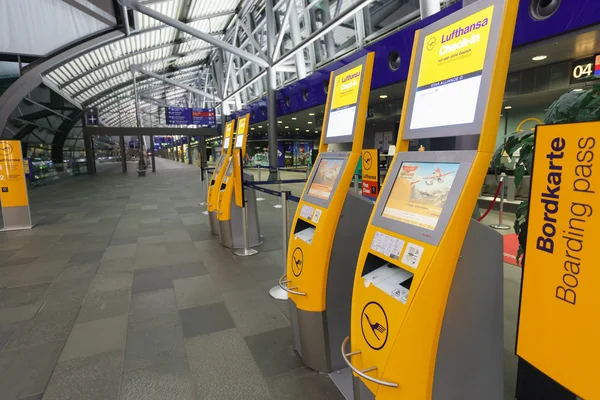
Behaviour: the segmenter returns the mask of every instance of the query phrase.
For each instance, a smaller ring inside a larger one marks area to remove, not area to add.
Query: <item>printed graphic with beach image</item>
[[[313,180],[308,191],[309,195],[325,200],[328,200],[331,194],[334,185],[341,171],[344,161],[345,160],[329,159],[321,159]]]
[[[408,162],[403,162],[382,214],[384,217],[434,231],[453,183],[460,164],[454,163]]]

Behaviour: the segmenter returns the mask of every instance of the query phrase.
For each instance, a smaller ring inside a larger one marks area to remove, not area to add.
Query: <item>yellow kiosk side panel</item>
[[[208,203],[207,208],[210,213],[217,210],[219,197],[218,197],[223,176],[224,176],[227,165],[233,146],[233,138],[234,134],[233,129],[235,121],[233,120],[226,124],[225,133],[223,141],[223,150],[219,162],[222,163],[219,169],[219,164],[217,164],[217,168],[213,171],[213,175],[209,183],[208,198]],[[229,140],[229,146],[225,149],[225,143]]]
[[[326,290],[329,260],[331,255],[331,244],[334,240],[338,220],[356,168],[360,154],[356,153],[351,153],[339,181],[339,185],[332,198],[327,210],[303,200],[299,204],[297,210],[297,217],[291,229],[287,260],[287,279],[289,288],[297,287],[296,291],[310,294],[304,296],[289,294],[299,309],[307,311],[325,311]],[[310,244],[294,234],[300,219],[315,227],[313,239]],[[303,216],[303,210],[312,210],[310,219]],[[314,165],[319,165],[320,155]]]
[[[232,138],[231,145],[234,149],[228,153],[231,154],[225,166],[225,171],[219,187],[217,205],[217,220],[226,221],[231,218],[231,203],[233,200],[233,194],[236,184],[236,180],[241,179],[235,175],[235,164],[234,157],[238,157],[237,152],[242,151],[242,157],[245,153],[247,140],[248,124],[250,113],[238,119],[237,132],[234,141]]]

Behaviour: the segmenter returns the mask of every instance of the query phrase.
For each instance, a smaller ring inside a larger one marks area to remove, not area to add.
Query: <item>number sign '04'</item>
[[[597,394],[597,360],[600,356],[600,324],[597,317],[600,306],[600,273],[596,253],[597,244],[600,237],[600,199],[598,195],[600,188],[600,174],[596,166],[600,141],[600,122],[539,126],[536,131],[535,156],[532,179],[526,253],[525,258],[517,346],[518,355],[581,398],[594,398]]]

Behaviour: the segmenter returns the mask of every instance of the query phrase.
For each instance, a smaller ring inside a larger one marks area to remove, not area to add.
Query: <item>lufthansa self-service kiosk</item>
[[[331,73],[329,91],[319,153],[298,206],[290,234],[287,259],[287,275],[280,279],[280,286],[288,292],[295,349],[309,367],[324,372],[329,372],[344,367],[343,359],[337,351],[346,334],[349,324],[353,271],[364,232],[372,207],[372,202],[348,191],[362,148],[374,53],[369,54]]]
[[[416,33],[397,146],[401,151],[395,156],[372,214],[362,244],[355,274],[352,303],[350,336],[345,339],[340,351],[352,372],[355,399],[435,400],[503,400],[503,301],[502,238],[500,234],[471,218],[494,149],[518,4],[518,0],[480,0]],[[407,152],[409,139],[448,137],[456,136],[457,150],[442,151]]]
[[[219,229],[219,225],[216,213],[218,204],[218,197],[220,190],[221,182],[226,171],[226,165],[230,158],[232,153],[232,147],[231,143],[233,138],[235,119],[226,123],[225,130],[223,137],[223,149],[212,175],[209,185],[207,200],[207,209],[209,213],[209,220],[212,233],[217,236],[220,234]]]
[[[229,248],[243,248],[245,244],[243,234],[244,230],[243,226],[244,222],[241,198],[234,202],[234,188],[238,185],[242,191],[243,180],[241,176],[241,169],[233,168],[236,164],[240,167],[245,154],[250,113],[239,119],[237,123],[237,131],[231,156],[226,162],[225,172],[221,181],[218,196],[216,216],[219,224],[220,238],[222,245]],[[256,205],[255,190],[247,190],[245,198],[246,202],[248,222],[247,233],[250,247],[258,246],[261,242],[260,230],[258,220],[258,211]],[[240,197],[241,192],[237,191],[236,196]]]

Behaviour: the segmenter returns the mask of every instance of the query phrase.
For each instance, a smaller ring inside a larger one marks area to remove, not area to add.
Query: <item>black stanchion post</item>
[[[240,181],[242,197],[242,202],[243,224],[242,226],[243,230],[244,244],[244,248],[234,251],[234,254],[242,257],[255,255],[259,253],[259,250],[251,249],[249,245],[248,225],[247,204],[245,194],[245,189],[243,175],[243,162],[241,154],[241,151],[239,151],[240,175]]]

